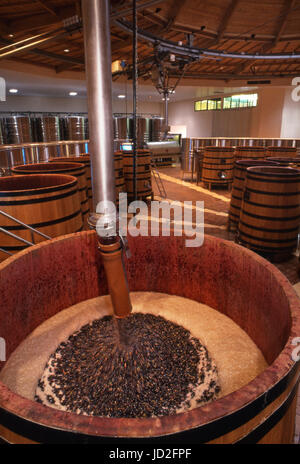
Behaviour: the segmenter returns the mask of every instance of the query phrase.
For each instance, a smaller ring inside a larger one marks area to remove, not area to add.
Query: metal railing
[[[0,227],[0,232],[1,232],[25,244],[26,245],[31,246],[35,245],[35,234],[41,236],[47,240],[51,240],[51,237],[28,225],[1,210],[0,211],[0,215],[1,215],[14,222],[20,225],[25,229],[29,230],[31,234],[31,242],[5,229],[5,227]],[[10,252],[1,247],[0,246],[0,251],[1,251],[9,255],[13,255]]]

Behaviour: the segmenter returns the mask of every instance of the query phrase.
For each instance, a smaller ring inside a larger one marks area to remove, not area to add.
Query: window
[[[215,98],[213,99],[209,99],[197,101],[195,102],[194,107],[195,111],[215,110],[221,110],[222,106],[222,99],[220,98]]]
[[[223,108],[225,109],[240,108],[244,108],[253,107],[257,106],[258,98],[258,94],[256,93],[254,94],[245,94],[235,95],[228,97],[224,97],[223,104]]]
[[[246,108],[253,107],[257,106],[258,100],[258,94],[256,93],[254,94],[243,94],[228,96],[230,97],[219,98],[206,99],[197,101],[194,104],[194,110],[197,111],[218,110],[225,109]]]

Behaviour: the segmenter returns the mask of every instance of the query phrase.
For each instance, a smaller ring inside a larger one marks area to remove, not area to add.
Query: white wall
[[[54,98],[56,97],[41,97],[21,96],[8,96],[6,102],[0,101],[0,112],[53,112],[76,113],[86,113],[88,110],[87,99],[82,97]],[[138,101],[137,112],[146,114],[161,115],[162,111],[162,106],[160,102],[146,102]],[[125,113],[127,108],[127,112],[132,112],[132,101],[128,101],[127,105],[123,100],[115,99],[113,102],[113,113]]]
[[[252,115],[253,109],[251,108],[242,108],[240,109],[235,109],[216,111],[212,111],[213,115],[213,119],[212,134],[213,137],[248,137],[251,130]]]
[[[137,113],[140,114],[150,115],[154,115],[163,116],[163,106],[160,102],[156,102],[142,101],[137,100]],[[132,100],[130,97],[127,102],[124,100],[118,98],[113,100],[113,113],[131,113],[133,108],[132,104]]]
[[[169,104],[169,123],[171,126],[176,125],[187,125],[187,137],[257,137],[266,138],[295,137],[297,133],[300,138],[298,121],[300,116],[300,102],[297,104],[291,101],[289,93],[285,87],[263,87],[258,90],[258,106],[253,108],[244,108],[235,110],[207,111],[194,112],[194,99]]]
[[[252,117],[251,130],[249,136],[264,138],[280,138],[281,136],[282,115],[284,103],[285,91],[285,87],[276,87],[264,87],[259,90],[258,105],[252,112]]]
[[[292,94],[293,86],[285,90],[284,105],[282,115],[281,137],[284,138],[300,138],[300,101],[296,102],[292,100]]]
[[[87,112],[87,100],[84,98],[73,97],[65,98],[43,97],[22,96],[8,96],[6,102],[0,102],[0,112]]]
[[[213,111],[194,112],[194,100],[187,100],[185,101],[175,102],[169,104],[168,114],[169,116],[169,126],[187,126],[187,137],[208,137],[212,136]]]

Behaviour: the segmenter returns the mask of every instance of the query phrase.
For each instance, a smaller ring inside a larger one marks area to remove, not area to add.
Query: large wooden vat
[[[284,146],[268,146],[266,149],[266,157],[281,157],[281,158],[285,157],[289,158],[298,156],[297,155],[297,149],[296,147]]]
[[[90,155],[88,154],[82,154],[78,156],[76,156],[56,157],[49,160],[51,162],[56,162],[54,163],[60,162],[64,163],[69,162],[73,162],[83,164],[85,167],[86,176],[87,192],[89,211],[93,211],[93,198],[92,191],[91,168],[91,164]]]
[[[299,379],[299,363],[293,358],[295,349],[294,340],[300,333],[300,301],[291,285],[279,270],[255,253],[234,243],[206,235],[204,245],[192,250],[186,248],[184,237],[128,237],[132,256],[126,263],[130,291],[151,291],[183,296],[207,304],[231,318],[247,333],[261,350],[268,364],[265,370],[244,387],[209,404],[181,414],[157,418],[129,419],[80,416],[50,408],[16,395],[0,382],[0,436],[6,441],[17,443],[31,442],[52,443],[97,443],[122,445],[136,443],[166,444],[233,443],[289,443],[293,440],[296,396]],[[35,327],[70,305],[107,293],[107,286],[94,232],[90,231],[71,235],[40,244],[9,259],[0,265],[0,291],[6,298],[0,300],[0,309],[2,317],[0,336],[6,340],[7,357]]]
[[[234,154],[234,148],[230,147],[213,147],[206,147],[204,152],[202,168],[202,179],[203,183],[208,185],[210,189],[212,185],[230,186],[232,182],[233,178]]]
[[[296,249],[297,245],[300,222],[300,171],[295,169],[282,167],[251,167],[247,169],[244,192],[240,215],[238,237],[240,242],[254,250],[260,252],[277,260],[285,259]]]
[[[118,151],[114,153],[114,168],[115,176],[116,198],[116,204],[119,205],[119,197],[120,193],[125,193],[126,191],[126,187],[124,169],[124,165],[123,156],[121,151]]]
[[[78,162],[84,164],[86,171],[87,189],[87,193],[89,204],[89,210],[92,211],[94,210],[93,201],[92,186],[92,182],[91,161],[90,154],[83,154],[81,155],[75,156],[59,157],[50,159],[50,162]],[[115,175],[116,197],[116,202],[118,205],[119,194],[126,191],[125,184],[123,165],[123,161],[122,152],[116,152],[114,155],[114,169]]]
[[[78,183],[76,177],[64,175],[45,174],[41,175],[23,176],[0,177],[0,209],[11,216],[36,229],[50,237],[55,237],[82,230],[83,225],[80,204],[80,200],[77,187]],[[0,214],[0,226],[12,233],[32,243],[32,236],[30,231],[14,221],[5,217]],[[27,245],[14,238],[7,235],[2,232],[0,236],[0,247],[12,254],[24,249]],[[44,239],[41,235],[34,234],[34,240],[37,243]],[[0,261],[8,257],[7,253],[1,252],[0,257]]]
[[[295,168],[299,169],[300,167],[300,157],[289,158],[287,157],[268,157],[270,158],[266,158],[266,160],[272,161],[282,166]]]
[[[86,228],[89,210],[89,204],[88,200],[87,191],[86,170],[84,165],[80,163],[73,163],[69,162],[65,163],[52,163],[41,163],[29,164],[17,166],[11,169],[13,175],[27,175],[47,173],[50,174],[65,174],[76,177],[78,181],[78,189],[80,198],[81,208],[83,218],[83,222]]]
[[[246,159],[263,160],[265,157],[265,149],[264,147],[254,146],[240,146],[235,149],[235,159],[237,160]]]
[[[151,172],[151,152],[147,150],[138,149],[136,155],[136,174],[137,196],[138,199],[145,199],[152,195]],[[126,191],[128,194],[129,199],[132,199],[134,195],[134,181],[133,164],[134,160],[132,151],[123,151],[123,161],[124,175],[126,187]]]
[[[276,166],[277,164],[271,161],[257,160],[257,161],[249,159],[245,160],[238,160],[235,162],[230,204],[228,222],[228,229],[236,230],[238,226],[241,206],[243,198],[245,180],[246,176],[246,172],[248,167],[261,166]]]

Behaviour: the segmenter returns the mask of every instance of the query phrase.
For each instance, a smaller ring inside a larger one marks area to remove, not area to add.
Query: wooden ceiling
[[[139,30],[176,43],[189,44],[200,49],[247,54],[279,54],[300,53],[300,0],[143,0],[137,0],[137,21]],[[0,60],[8,60],[23,64],[32,64],[61,73],[68,71],[84,73],[84,58],[83,35],[81,24],[76,21],[81,18],[81,1],[67,0],[0,0]],[[298,76],[300,72],[300,59],[296,57],[288,59],[267,59],[215,58],[204,56],[199,60],[188,61],[185,66],[184,78],[207,79],[268,78],[294,76]],[[129,69],[132,62],[132,34],[122,28],[116,21],[120,21],[132,23],[132,3],[128,0],[112,0],[111,5],[111,28],[112,60],[125,60]],[[139,37],[138,42],[138,68],[141,79],[146,81],[150,78],[154,55],[153,44]],[[13,48],[7,46],[25,39],[30,39]],[[179,72],[174,68],[174,75]]]

